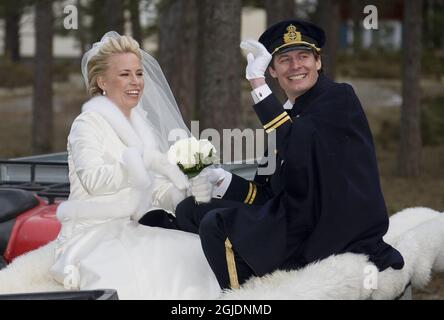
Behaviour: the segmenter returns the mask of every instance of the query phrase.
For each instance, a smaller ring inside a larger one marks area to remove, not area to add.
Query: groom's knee
[[[210,246],[218,246],[222,244],[225,240],[224,231],[223,225],[221,220],[219,214],[220,209],[216,209],[209,211],[206,215],[201,221],[199,228],[199,235],[201,239],[203,246],[206,244],[210,244]]]
[[[194,215],[194,208],[196,205],[193,197],[188,197],[179,203],[176,208],[175,212],[177,224],[180,230],[196,233],[198,232],[198,225],[197,227]]]

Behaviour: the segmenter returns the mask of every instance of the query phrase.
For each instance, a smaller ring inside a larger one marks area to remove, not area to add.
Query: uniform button
[[[279,152],[278,151],[277,149],[274,149],[274,153],[275,155]]]
[[[296,118],[299,118],[300,117],[299,113],[297,116],[296,114]]]

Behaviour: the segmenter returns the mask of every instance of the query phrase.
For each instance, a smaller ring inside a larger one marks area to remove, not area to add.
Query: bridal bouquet
[[[205,139],[198,140],[194,137],[183,139],[177,141],[171,146],[168,152],[168,159],[170,163],[174,163],[178,165],[182,172],[188,176],[188,178],[192,178],[198,175],[204,168],[214,164],[217,159],[216,155],[216,150],[209,140]]]

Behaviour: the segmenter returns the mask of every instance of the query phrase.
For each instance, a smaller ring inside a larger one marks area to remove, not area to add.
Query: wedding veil
[[[157,137],[159,146],[162,152],[166,152],[171,144],[179,137],[184,138],[191,135],[184,122],[177,104],[166,79],[158,63],[153,57],[140,48],[142,60],[144,81],[145,83],[143,93],[138,105],[136,108],[140,108],[146,112],[145,119]],[[87,67],[88,63],[93,56],[98,53],[101,46],[111,38],[118,39],[121,37],[117,32],[111,31],[105,34],[100,41],[93,44],[92,48],[83,55],[81,63],[81,69],[87,88],[88,86],[88,76]]]

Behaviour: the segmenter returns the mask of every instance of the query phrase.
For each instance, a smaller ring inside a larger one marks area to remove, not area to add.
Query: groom
[[[334,83],[322,74],[321,50],[325,42],[325,32],[317,26],[300,20],[288,20],[273,25],[260,36],[259,41],[248,40],[240,45],[248,52],[246,74],[253,90],[254,109],[266,132],[276,134],[276,150],[268,150],[276,155],[277,169],[269,176],[256,175],[252,182],[220,169],[206,169],[192,181],[192,197],[185,199],[176,209],[178,228],[199,234],[204,252],[222,288],[237,288],[251,276],[262,276],[277,269],[296,269],[334,254],[349,252],[364,254],[382,271],[387,268],[401,269],[404,263],[402,256],[382,239],[388,228],[388,218],[380,184],[372,136],[361,104],[350,85]],[[287,95],[288,101],[282,106],[265,82],[264,75],[267,68]],[[195,201],[208,203],[197,205]]]

